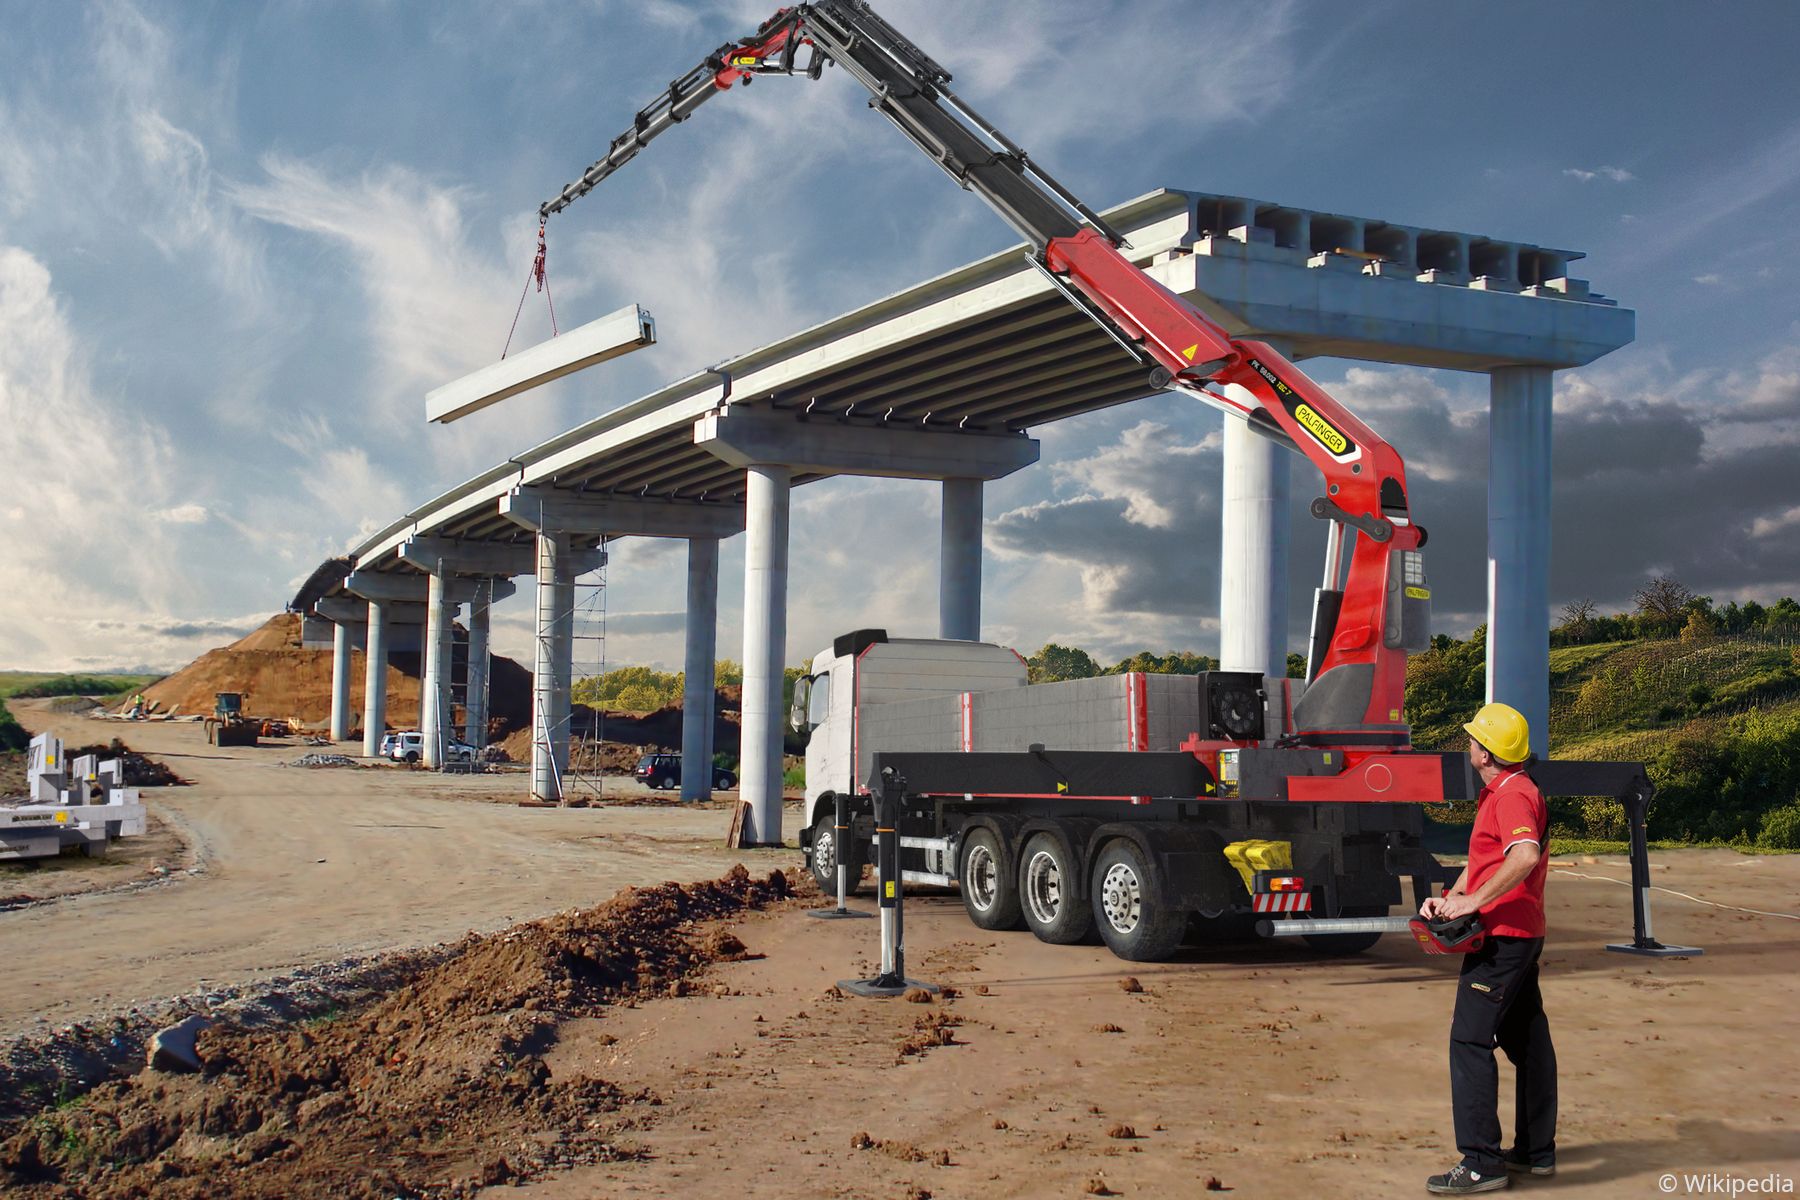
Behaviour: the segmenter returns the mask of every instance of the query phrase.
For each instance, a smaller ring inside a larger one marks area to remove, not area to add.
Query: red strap
[[[547,277],[547,259],[546,220],[541,217],[535,258],[526,280],[501,357],[505,358],[510,348],[510,342],[516,331],[517,324],[526,297],[534,280],[537,284],[537,290],[545,294],[549,311],[553,337],[559,334],[555,315],[553,297],[550,292]]]

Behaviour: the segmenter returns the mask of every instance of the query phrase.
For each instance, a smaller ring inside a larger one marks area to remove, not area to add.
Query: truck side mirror
[[[808,729],[807,716],[812,680],[812,676],[804,676],[796,681],[789,716],[789,725],[795,732],[804,732]]]

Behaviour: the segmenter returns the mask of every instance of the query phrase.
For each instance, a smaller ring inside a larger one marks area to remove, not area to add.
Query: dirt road
[[[794,913],[748,917],[734,929],[761,961],[717,965],[709,975],[735,994],[663,1000],[567,1024],[547,1060],[559,1076],[588,1071],[625,1088],[650,1087],[663,1098],[639,1137],[648,1161],[583,1168],[506,1194],[553,1200],[606,1196],[741,1195],[901,1198],[1080,1196],[1098,1181],[1112,1193],[1144,1197],[1198,1196],[1211,1176],[1236,1195],[1366,1197],[1423,1194],[1423,1178],[1454,1163],[1444,1060],[1455,960],[1423,956],[1395,937],[1363,956],[1335,961],[1259,943],[1187,951],[1172,964],[1126,966],[1098,946],[1046,947],[1025,933],[985,934],[966,923],[957,900],[933,896],[907,905],[909,973],[961,990],[952,1001],[930,1005],[837,998],[827,989],[873,951],[873,922],[817,922]],[[1651,960],[1606,953],[1600,946],[1629,933],[1629,890],[1615,883],[1560,872],[1550,883],[1552,935],[1543,983],[1560,1062],[1563,1113],[1558,1177],[1519,1186],[1560,1196],[1653,1196],[1663,1171],[1800,1174],[1800,1053],[1792,1036],[1800,924],[1657,897],[1659,934],[1705,947],[1704,958]],[[1800,912],[1800,857],[1752,859],[1721,850],[1658,855],[1657,880],[1717,902]],[[951,1015],[953,1044],[905,1054],[921,1021]],[[1623,880],[1622,862],[1565,866],[1562,871]],[[1511,1072],[1502,1062],[1502,1094],[1510,1098]]]
[[[155,998],[265,978],[287,967],[437,941],[604,899],[623,886],[716,875],[736,862],[791,864],[793,853],[726,851],[722,842],[729,815],[718,808],[626,807],[531,809],[493,800],[529,791],[525,775],[449,777],[401,769],[281,769],[275,765],[307,751],[306,746],[208,747],[199,724],[95,722],[20,703],[16,714],[33,733],[48,728],[73,745],[123,736],[131,746],[166,762],[194,786],[145,791],[146,804],[185,839],[200,874],[177,874],[155,887],[72,897],[0,914],[0,962],[6,962],[6,986],[0,989],[0,1036],[98,1015]],[[141,865],[97,868],[99,879],[149,878]],[[10,878],[3,891],[32,893],[31,880]]]

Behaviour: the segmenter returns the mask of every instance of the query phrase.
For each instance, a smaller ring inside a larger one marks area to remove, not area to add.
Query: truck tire
[[[1041,831],[1028,839],[1020,856],[1018,872],[1018,888],[1023,916],[1027,925],[1040,940],[1054,944],[1072,944],[1080,942],[1093,930],[1093,915],[1090,906],[1077,900],[1076,891],[1079,865],[1058,837]]]
[[[1373,947],[1383,935],[1379,933],[1361,933],[1363,934],[1303,935],[1301,940],[1312,950],[1321,954],[1336,956],[1359,954]],[[1345,906],[1339,915],[1346,918],[1387,917],[1388,909],[1384,906]]]
[[[1108,842],[1094,862],[1090,889],[1093,920],[1105,942],[1115,955],[1128,961],[1151,962],[1167,960],[1180,945],[1188,925],[1189,913],[1167,908],[1162,901],[1161,879],[1136,844],[1124,837]]]
[[[834,899],[837,891],[836,871],[838,850],[836,836],[834,811],[829,808],[818,816],[814,824],[808,856],[808,864],[816,883],[823,894]],[[847,880],[847,891],[854,892],[858,879]]]
[[[970,921],[979,928],[994,931],[1019,929],[1022,922],[1021,904],[1015,873],[1005,870],[1005,856],[999,839],[992,830],[977,827],[964,840],[958,874],[963,902]]]

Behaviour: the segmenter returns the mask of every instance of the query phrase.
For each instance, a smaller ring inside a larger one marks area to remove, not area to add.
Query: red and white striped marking
[[[1312,897],[1310,892],[1291,892],[1286,894],[1270,893],[1261,893],[1253,895],[1253,911],[1257,913],[1280,912],[1298,912],[1311,911]]]
[[[1149,747],[1147,701],[1147,679],[1143,673],[1131,672],[1127,674],[1128,722],[1127,738],[1129,751],[1147,751]],[[1147,805],[1151,797],[1133,795],[1129,799],[1133,805]]]
[[[972,693],[966,692],[961,694],[960,712],[961,716],[961,748],[963,752],[971,752],[973,748],[973,732]]]

